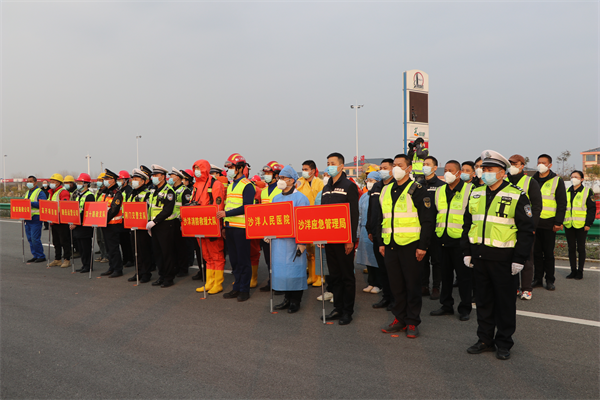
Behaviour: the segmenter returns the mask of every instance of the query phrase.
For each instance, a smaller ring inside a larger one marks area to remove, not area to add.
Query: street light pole
[[[142,136],[140,135],[138,136],[136,136],[136,153],[137,163],[136,167],[139,168],[140,164],[139,159],[139,140]]]
[[[358,179],[359,173],[358,175],[359,163],[359,159],[358,138],[358,109],[364,107],[364,105],[358,105],[358,101],[356,105],[351,105],[350,108],[355,109],[356,119],[356,176]]]
[[[88,175],[90,175],[90,161],[91,157],[88,152],[88,154],[85,158],[87,159]]]

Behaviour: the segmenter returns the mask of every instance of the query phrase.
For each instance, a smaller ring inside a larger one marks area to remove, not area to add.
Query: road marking
[[[600,272],[600,271],[599,267],[584,267],[584,271],[593,271]],[[566,269],[568,270],[572,269],[570,267],[560,266],[555,266],[555,268],[560,269]]]
[[[537,318],[558,321],[578,324],[591,326],[600,327],[600,322],[598,321],[581,319],[561,316],[533,312],[517,310],[517,315]]]

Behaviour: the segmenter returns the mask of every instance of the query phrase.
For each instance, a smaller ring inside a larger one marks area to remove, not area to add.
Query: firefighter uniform
[[[112,278],[123,276],[123,262],[120,247],[120,243],[121,235],[124,231],[122,209],[123,196],[116,183],[106,189],[101,197],[101,201],[106,202],[108,207],[107,218],[107,226],[102,229],[103,234],[108,254],[109,262],[109,269],[100,275]],[[107,169],[105,171],[105,181],[108,179],[117,179],[119,175]]]

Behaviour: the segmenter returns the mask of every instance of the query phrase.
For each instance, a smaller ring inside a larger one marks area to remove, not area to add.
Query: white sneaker
[[[369,293],[374,287],[370,285],[366,287],[363,290],[363,292]]]
[[[325,300],[332,300],[333,298],[333,294],[330,292],[325,292]],[[319,301],[323,301],[323,295],[321,295],[317,297],[318,302]]]
[[[373,288],[370,292],[370,293],[377,294],[381,292],[381,289],[378,287],[373,287]]]
[[[523,291],[522,295],[521,296],[521,300],[531,300],[532,298],[532,293],[529,291]]]
[[[519,289],[517,289],[517,297],[521,296],[522,295],[522,291]]]

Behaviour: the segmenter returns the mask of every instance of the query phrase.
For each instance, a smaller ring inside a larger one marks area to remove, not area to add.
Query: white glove
[[[512,275],[515,275],[519,273],[524,267],[524,265],[522,264],[514,263],[513,262],[511,267],[512,269]]]
[[[470,267],[468,268],[473,268],[473,264],[471,262],[472,257],[470,256],[465,256],[464,258],[464,262],[465,266]]]
[[[156,225],[154,221],[149,221],[146,226],[146,229],[149,231]]]
[[[263,239],[265,243],[270,243],[270,239],[269,238],[265,238]]]

